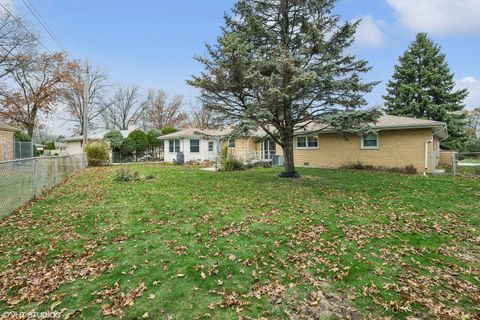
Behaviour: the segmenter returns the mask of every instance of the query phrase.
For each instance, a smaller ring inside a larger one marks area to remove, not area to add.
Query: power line
[[[51,54],[53,54],[53,53],[41,40],[26,27],[25,26],[20,19],[15,16],[0,0],[0,5],[9,15],[13,17],[16,22],[28,33],[35,39]]]
[[[35,18],[40,24],[43,28],[50,36],[62,50],[68,53],[68,51],[47,23],[33,5],[29,0],[22,0],[25,5]]]

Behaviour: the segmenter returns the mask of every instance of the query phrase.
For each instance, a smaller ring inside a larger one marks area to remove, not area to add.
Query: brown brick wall
[[[440,165],[451,166],[453,165],[454,155],[454,151],[444,150],[440,152],[439,161],[439,163]]]
[[[13,132],[4,131],[0,131],[0,161],[14,160],[13,159]]]

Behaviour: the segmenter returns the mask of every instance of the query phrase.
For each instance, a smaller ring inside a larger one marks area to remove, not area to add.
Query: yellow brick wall
[[[385,168],[402,167],[412,164],[420,172],[424,172],[425,154],[425,141],[432,139],[432,129],[404,129],[402,130],[391,130],[379,131],[379,149],[361,149],[361,136],[354,135],[350,135],[347,140],[343,137],[335,133],[322,133],[318,135],[319,139],[319,149],[294,149],[295,166],[307,166],[315,167],[338,168],[344,165],[360,162],[366,165],[380,166]],[[247,150],[251,151],[256,150],[260,157],[261,144],[257,139],[237,138],[235,142],[235,148],[229,148],[230,152],[239,158],[244,159]],[[440,159],[439,142],[436,137],[433,142],[429,144],[428,172],[435,168]],[[275,152],[279,155],[283,154],[282,148],[277,144]]]
[[[244,160],[248,160],[252,158],[252,153],[256,151],[257,151],[257,146],[258,144],[258,149],[260,145],[255,138],[246,138],[242,137],[240,138],[235,139],[235,148],[229,148],[229,152],[234,155],[238,158]]]
[[[13,159],[13,132],[1,131],[0,132],[0,161],[14,160]]]
[[[349,136],[348,140],[334,133],[325,133],[319,135],[319,148],[310,150],[299,149],[295,149],[295,164],[301,166],[308,162],[308,166],[337,168],[346,164],[359,162],[368,165],[387,167],[404,167],[408,165],[413,164],[419,172],[423,172],[425,160],[425,141],[432,139],[432,130],[428,129],[406,129],[402,130],[379,131],[379,148],[366,150],[361,148],[361,137],[354,135]],[[434,151],[435,143],[429,144],[429,173],[435,165],[438,155],[436,151]]]

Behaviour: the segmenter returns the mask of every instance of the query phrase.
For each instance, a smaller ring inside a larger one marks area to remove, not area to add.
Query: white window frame
[[[208,141],[208,152],[213,152],[214,150],[214,142],[212,141]]]
[[[180,140],[178,139],[171,139],[173,140],[169,140],[169,146],[168,144],[169,152],[170,153],[176,153],[180,152]],[[173,142],[173,151],[170,151],[170,143]],[[175,151],[177,146],[178,144],[178,151]]]
[[[361,136],[360,138],[361,142],[361,149],[366,150],[378,150],[380,145],[379,137],[379,133],[372,133],[374,132],[370,133],[369,134],[374,134],[376,136],[377,144],[376,146],[365,146],[364,144],[364,140],[365,138],[368,134],[366,134]]]
[[[189,140],[189,144],[190,150],[189,148],[190,153],[200,153],[200,149],[201,143],[200,139],[191,139]],[[198,151],[192,151],[192,141],[198,141]]]
[[[304,150],[308,149],[312,150],[319,149],[320,144],[319,137],[315,135],[316,136],[308,135],[300,135],[302,136],[297,136],[295,140],[295,145],[296,149]],[[310,147],[309,144],[309,138],[316,138],[317,142],[317,146],[314,147]],[[305,138],[306,146],[304,147],[299,147],[298,144],[298,138]]]

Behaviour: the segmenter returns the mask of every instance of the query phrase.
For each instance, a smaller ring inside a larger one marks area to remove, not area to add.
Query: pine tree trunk
[[[286,139],[284,139],[283,153],[284,157],[284,167],[285,171],[280,174],[279,176],[283,178],[299,178],[300,176],[296,171],[295,169],[294,158],[293,137],[289,137]]]

